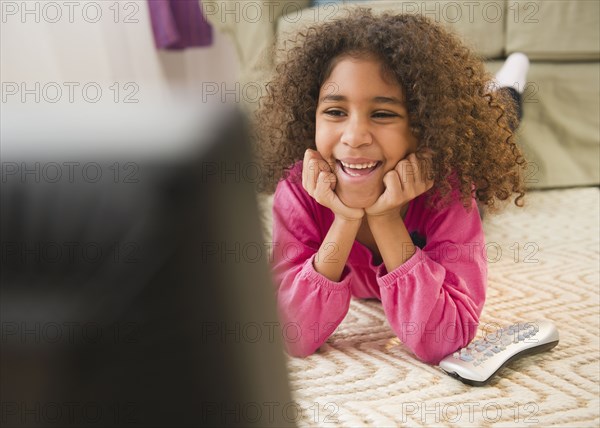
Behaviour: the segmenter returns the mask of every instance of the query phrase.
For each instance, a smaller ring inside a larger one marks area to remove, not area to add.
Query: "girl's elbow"
[[[476,334],[478,323],[475,321],[456,329],[452,332],[450,332],[451,329],[446,330],[449,334],[433,337],[422,336],[421,339],[412,350],[416,357],[423,362],[433,365],[437,365],[442,359],[456,351],[466,346],[472,341]]]
[[[445,347],[440,347],[439,344],[436,346],[426,346],[418,347],[413,350],[414,355],[421,361],[427,364],[433,365],[437,365],[442,359],[453,352],[457,349],[451,346],[447,348]]]
[[[295,342],[287,341],[285,343],[285,347],[288,354],[293,357],[304,358],[309,356],[316,352],[319,346],[309,342],[304,342],[301,340]]]

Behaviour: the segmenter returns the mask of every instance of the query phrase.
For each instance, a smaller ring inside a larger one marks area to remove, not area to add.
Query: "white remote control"
[[[492,378],[495,373],[511,361],[525,355],[549,350],[558,344],[559,336],[556,328],[550,321],[536,321],[532,322],[520,323],[501,328],[492,333],[486,334],[484,338],[472,341],[467,347],[463,348],[441,360],[439,364],[440,368],[451,376],[456,378],[467,384],[475,386],[483,386]]]

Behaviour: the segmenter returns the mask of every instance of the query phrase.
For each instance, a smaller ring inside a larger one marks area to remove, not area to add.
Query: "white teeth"
[[[375,160],[375,162],[359,164],[351,164],[340,161],[343,166],[347,168],[357,169],[361,169],[370,168],[374,167],[377,163]]]

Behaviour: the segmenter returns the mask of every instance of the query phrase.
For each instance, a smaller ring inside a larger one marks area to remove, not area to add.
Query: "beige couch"
[[[316,8],[304,9],[300,15],[295,11],[279,18],[277,30],[278,43],[284,41],[300,28],[320,20],[344,17],[346,7],[367,6],[377,12],[388,11],[399,13],[419,13],[445,25],[458,33],[485,59],[490,71],[497,71],[506,56],[513,52],[524,52],[532,61],[524,96],[524,119],[519,130],[519,139],[532,166],[526,171],[527,181],[531,188],[594,185],[600,184],[600,4],[598,0],[580,0],[574,1],[492,0],[466,1],[367,1],[356,5],[333,3]]]
[[[232,25],[216,24],[231,31],[238,46],[242,68],[241,80],[264,83],[272,71],[272,58],[264,58],[264,48],[275,40],[280,45],[302,27],[320,21],[344,16],[346,7],[368,6],[377,12],[389,10],[398,13],[420,13],[442,23],[457,32],[485,59],[490,71],[496,71],[509,53],[520,51],[528,55],[532,61],[524,96],[524,120],[519,130],[520,141],[532,165],[527,172],[527,181],[531,188],[600,185],[600,0],[553,0],[549,1],[529,0],[390,1],[384,0],[362,2],[354,4],[331,3],[315,8],[307,8],[308,0],[277,2],[276,19],[267,19],[266,13],[262,22],[256,23],[244,21]]]

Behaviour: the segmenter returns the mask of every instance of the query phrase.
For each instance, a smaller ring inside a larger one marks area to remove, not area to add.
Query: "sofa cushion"
[[[586,0],[520,1],[509,0],[507,4],[507,32],[506,47],[507,53],[518,52],[523,52],[534,60],[600,60],[600,28],[598,23],[600,15],[600,3],[596,0]]]
[[[317,7],[302,9],[294,6],[292,1],[278,20],[277,39],[280,43],[289,39],[293,39],[293,34],[301,29],[323,21],[342,18],[348,14],[347,10],[356,7],[369,7],[376,13],[388,11],[398,14],[403,13],[420,14],[446,26],[460,35],[478,54],[488,58],[501,58],[504,53],[504,26],[505,0],[461,1],[429,1],[425,2],[380,0],[370,2],[351,4],[344,4],[330,3]]]
[[[518,131],[519,142],[522,146],[530,163],[530,167],[525,173],[527,184],[533,188],[587,185],[598,185],[600,181],[600,145],[598,129],[600,129],[600,106],[598,102],[600,66],[598,62],[567,63],[545,62],[532,62],[529,72],[523,100],[524,116]],[[492,73],[501,66],[502,61],[486,63]]]

